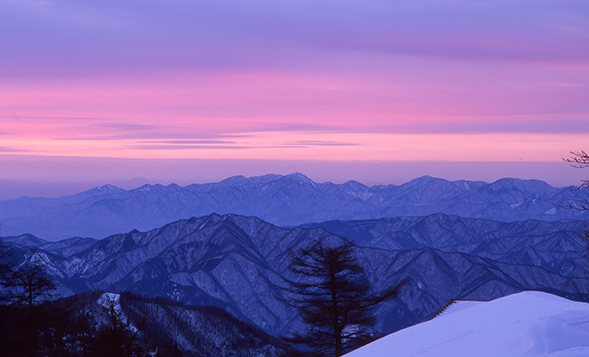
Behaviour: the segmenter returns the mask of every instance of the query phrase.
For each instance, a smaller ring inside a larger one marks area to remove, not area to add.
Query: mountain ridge
[[[254,216],[280,226],[295,226],[306,223],[332,220],[367,219],[397,216],[422,216],[438,213],[475,218],[483,218],[509,222],[530,219],[553,221],[564,219],[589,220],[589,213],[566,209],[574,200],[589,199],[589,189],[580,190],[574,187],[555,188],[542,181],[506,178],[490,183],[478,181],[449,181],[429,176],[420,177],[401,185],[376,185],[369,187],[354,181],[337,184],[328,182],[316,183],[299,172],[284,176],[273,174],[254,177],[235,176],[216,183],[194,184],[183,187],[176,185],[145,185],[128,191],[107,185],[62,198],[22,198],[0,202],[0,219],[4,235],[19,235],[28,232],[47,241],[77,236],[99,238],[134,229],[146,231],[176,220],[215,213]]]
[[[342,240],[339,236],[322,227],[306,227],[282,228],[255,217],[213,214],[172,222],[160,228],[144,232],[135,230],[94,241],[70,239],[76,252],[63,254],[63,242],[48,243],[46,247],[22,247],[21,256],[45,262],[49,273],[61,283],[62,292],[69,294],[98,289],[114,291],[127,291],[148,296],[159,296],[190,304],[214,305],[274,335],[283,334],[298,328],[301,322],[293,310],[277,298],[282,293],[277,287],[289,278],[287,252],[317,240]],[[562,276],[562,267],[551,267],[519,260],[506,254],[504,260],[459,250],[441,250],[431,244],[395,250],[373,235],[372,239],[358,239],[357,256],[369,273],[369,280],[377,290],[385,289],[411,275],[411,280],[406,290],[399,299],[384,304],[378,308],[378,330],[390,332],[427,319],[453,298],[490,299],[523,290],[542,290],[571,298],[577,296],[573,279],[578,285],[588,283],[574,274]],[[401,221],[400,227],[417,222],[427,236],[449,222],[468,227],[463,218],[438,214],[429,217],[391,218],[391,222]],[[570,231],[563,237],[551,235],[550,227],[557,232],[580,227],[560,222],[539,222],[548,227],[541,241],[550,246],[559,239],[579,241]],[[503,223],[472,219],[473,229],[463,231],[474,235],[474,228],[493,229],[493,224],[514,225],[516,231],[525,229],[520,223]],[[516,247],[528,245],[527,240],[536,239],[535,235],[523,235]],[[579,272],[581,262],[568,262],[565,258],[561,264],[571,264]],[[483,233],[480,238],[470,237],[474,242],[487,240]],[[370,230],[366,222],[359,221],[354,223]],[[556,252],[551,259],[557,262],[561,253]],[[84,250],[80,244],[90,244]]]

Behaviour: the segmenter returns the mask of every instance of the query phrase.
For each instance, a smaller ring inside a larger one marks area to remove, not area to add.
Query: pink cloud
[[[491,3],[474,1],[466,5],[453,1],[377,1],[369,3],[346,0],[337,2],[256,0],[227,6],[213,2],[147,1],[143,3],[55,1],[39,2],[5,2],[0,4],[0,36],[4,45],[0,63],[0,157],[10,151],[49,156],[77,156],[157,159],[174,158],[310,160],[367,160],[398,161],[407,158],[425,160],[428,150],[437,152],[436,160],[451,161],[465,160],[463,151],[483,151],[486,161],[555,160],[584,141],[574,134],[589,134],[589,52],[588,5],[580,1]],[[493,139],[502,145],[502,150],[493,148]],[[402,148],[386,140],[406,143]]]
[[[412,58],[396,59],[387,65],[375,60],[369,70],[351,67],[358,59],[351,58],[348,71],[336,66],[319,73],[314,69],[297,73],[268,71],[222,72],[205,73],[201,71],[152,73],[139,77],[81,79],[0,84],[0,114],[3,118],[3,130],[19,130],[27,135],[66,137],[71,135],[90,136],[152,136],[157,132],[174,137],[274,130],[308,130],[418,132],[462,132],[467,131],[496,132],[509,131],[526,132],[551,131],[564,132],[588,130],[585,123],[589,116],[589,108],[585,98],[589,97],[589,74],[577,71],[548,69],[544,66],[512,65],[499,68],[448,62],[433,63]],[[372,73],[376,67],[383,69],[379,74]]]

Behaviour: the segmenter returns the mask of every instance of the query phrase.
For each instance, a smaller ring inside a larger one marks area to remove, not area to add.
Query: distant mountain
[[[65,249],[63,241],[30,248],[20,246],[30,259],[34,257],[46,262],[48,270],[61,284],[63,292],[75,293],[96,289],[134,292],[148,296],[160,296],[191,304],[215,305],[226,310],[244,321],[251,323],[274,335],[283,334],[301,327],[295,312],[278,298],[282,293],[275,285],[283,283],[283,277],[289,277],[286,258],[289,250],[308,244],[314,239],[340,240],[341,238],[322,228],[280,228],[255,217],[232,215],[213,215],[177,221],[148,232],[133,231],[99,240],[81,251],[79,238],[70,240],[78,252]],[[500,261],[462,252],[444,252],[426,245],[403,247],[404,241],[396,243],[392,236],[391,248],[376,238],[359,240],[358,257],[368,270],[370,280],[376,289],[384,289],[397,283],[407,276],[412,277],[408,287],[398,300],[386,303],[379,307],[378,329],[387,333],[413,324],[430,317],[451,299],[460,298],[488,300],[523,290],[542,290],[569,297],[577,297],[575,286],[587,286],[587,279],[577,279],[574,285],[571,279],[558,274],[559,268],[552,271],[520,261]],[[461,218],[436,215],[429,219],[443,221],[454,221],[456,226],[469,226],[494,227],[495,222],[484,221],[463,223]],[[543,223],[548,238],[551,230],[566,227],[565,223]],[[580,239],[566,230],[566,236],[571,245],[580,245]],[[483,238],[476,236],[473,228],[471,238],[474,243],[483,241],[485,230],[480,228]],[[523,231],[522,223],[510,223],[518,233]],[[442,224],[438,222],[425,225],[431,229]],[[431,231],[432,236],[441,233]]]
[[[352,180],[343,184],[316,183],[300,173],[287,175],[269,175],[248,178],[238,175],[217,183],[195,184],[184,187],[177,186],[147,185],[129,191],[108,185],[70,196],[59,198],[22,198],[0,202],[0,219],[3,235],[17,235],[28,233],[51,241],[75,236],[99,238],[133,229],[150,230],[172,221],[214,213],[223,214],[231,213],[258,217],[281,226],[294,226],[304,223],[331,220],[365,219],[401,216],[422,216],[437,213],[510,222],[531,219],[554,221],[565,219],[588,220],[589,213],[566,209],[574,200],[589,199],[589,189],[579,190],[575,187],[555,188],[542,181],[505,178],[492,183],[465,181],[451,181],[425,176],[399,186],[392,185],[368,187]]]
[[[407,251],[381,251],[365,248],[360,250],[363,264],[368,267],[373,285],[381,289],[390,285],[403,276],[409,276],[412,280],[404,293],[396,300],[382,304],[378,309],[378,330],[387,333],[421,322],[431,317],[447,303],[453,299],[489,300],[526,290],[536,290],[549,292],[572,299],[578,299],[579,295],[570,279],[535,266],[503,263],[462,253],[447,253],[429,248]],[[575,279],[577,286],[588,286],[589,278]]]
[[[39,247],[43,245],[48,243],[47,241],[37,237],[31,234],[25,233],[27,234],[22,234],[18,236],[14,236],[4,237],[4,241],[10,243],[19,245],[25,247],[30,248]]]
[[[523,292],[488,302],[459,301],[449,306],[439,316],[434,319],[389,335],[345,355],[347,357],[387,357],[393,355],[399,357],[421,356],[426,357],[505,357],[572,357],[589,356],[589,304],[567,300],[553,295],[539,292]]]
[[[92,238],[84,238],[76,237],[53,242],[49,242],[29,234],[23,234],[18,236],[13,236],[3,237],[3,240],[8,243],[26,248],[38,248],[43,250],[66,258],[72,255],[82,251],[88,248],[98,241]]]
[[[460,252],[491,259],[505,263],[537,266],[564,276],[585,276],[589,268],[588,259],[580,255],[587,250],[586,242],[578,238],[587,227],[587,223],[573,220],[565,220],[554,222],[531,220],[516,222],[501,222],[484,219],[463,218],[439,213],[423,217],[400,217],[350,221],[331,221],[301,225],[307,228],[322,228],[336,235],[351,239],[360,245],[391,250],[408,250],[428,247],[447,252]]]

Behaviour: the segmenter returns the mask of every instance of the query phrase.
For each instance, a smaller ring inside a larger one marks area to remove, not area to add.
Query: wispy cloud
[[[0,146],[0,153],[9,153],[22,152],[26,152],[27,150],[16,148],[10,147]]]
[[[153,145],[130,145],[127,147],[132,149],[151,150],[212,150],[243,150],[257,148],[255,147],[232,145],[197,145],[185,144],[167,145],[155,144]]]
[[[235,144],[235,141],[217,140],[208,140],[203,140],[142,140],[138,141],[139,143],[150,144],[163,144],[184,145],[195,145],[218,144]]]
[[[148,124],[134,123],[105,123],[98,123],[94,125],[104,128],[113,129],[114,131],[127,132],[142,132],[147,131],[158,130],[163,129],[161,125]]]
[[[304,140],[301,140],[286,144],[289,145],[311,146],[353,146],[364,145],[359,143],[343,142],[322,141]]]

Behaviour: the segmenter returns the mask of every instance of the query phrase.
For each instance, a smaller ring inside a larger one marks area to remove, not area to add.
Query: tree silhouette
[[[29,351],[37,351],[40,347],[40,333],[45,320],[47,311],[41,304],[56,297],[52,292],[58,287],[50,276],[46,273],[43,264],[35,259],[31,261],[23,264],[11,272],[8,278],[6,285],[8,288],[8,300],[12,306],[22,309],[25,318],[23,322],[25,340],[24,345]]]
[[[589,167],[589,154],[584,151],[575,152],[574,150],[569,153],[573,156],[569,158],[563,158],[564,161],[569,163],[572,167],[579,168],[585,168]],[[586,225],[583,233],[579,235],[585,244],[584,251],[576,252],[578,255],[587,259],[589,258],[589,229]],[[585,199],[574,200],[567,208],[583,211],[589,210],[589,200]],[[587,286],[580,286],[574,279],[570,279],[574,289],[577,293],[581,301],[586,301],[586,295],[583,293],[588,290]],[[583,188],[589,188],[589,180],[583,180],[582,183],[578,187],[579,190]],[[588,273],[584,267],[585,273]]]
[[[8,286],[9,284],[15,268],[17,265],[13,249],[0,237],[0,287],[3,289],[0,289],[0,304],[5,304],[9,302]]]
[[[45,303],[55,296],[51,293],[58,287],[50,276],[46,273],[43,264],[35,256],[28,262],[23,263],[18,261],[14,249],[0,239],[0,283],[2,287],[0,295],[1,313],[3,322],[0,327],[0,345],[0,355],[31,356],[38,354],[41,349],[43,331],[47,326],[47,318],[51,312]]]
[[[569,163],[576,168],[585,168],[589,167],[589,154],[584,151],[574,152],[576,151],[571,151],[571,158],[562,159]],[[577,210],[589,210],[589,201],[585,199],[581,200],[577,200],[568,207]],[[580,189],[585,188],[589,188],[589,180],[583,180],[581,184],[577,187]]]
[[[312,245],[300,249],[290,254],[289,270],[297,279],[286,280],[287,286],[280,287],[285,293],[283,300],[298,310],[302,319],[307,325],[306,331],[286,338],[287,341],[308,346],[316,353],[320,353],[339,356],[366,341],[370,334],[368,328],[374,324],[375,318],[372,312],[375,305],[398,296],[407,280],[380,293],[374,293],[365,275],[365,271],[354,255],[355,244],[345,239],[337,243],[315,240]]]
[[[589,167],[589,154],[584,151],[574,152],[576,151],[571,151],[571,158],[562,159],[569,163],[576,168],[585,168]],[[568,208],[577,210],[582,211],[589,211],[589,200],[585,199],[575,200],[568,206]],[[587,247],[586,251],[580,254],[589,259],[589,228],[586,227],[583,232],[583,234],[581,237],[585,242]],[[589,180],[583,180],[581,184],[578,187],[578,189],[589,188]]]
[[[8,299],[13,303],[25,306],[30,309],[40,303],[56,297],[52,292],[57,289],[57,285],[50,276],[46,273],[44,265],[38,259],[34,259],[29,262],[23,264],[9,273],[5,285],[8,289]]]
[[[98,357],[106,356],[115,357],[126,357],[143,356],[144,352],[139,334],[139,329],[130,325],[127,321],[126,317],[122,310],[120,303],[120,296],[114,294],[112,295],[103,295],[102,310],[99,314],[105,320],[97,330],[93,339],[91,347],[91,355]]]

